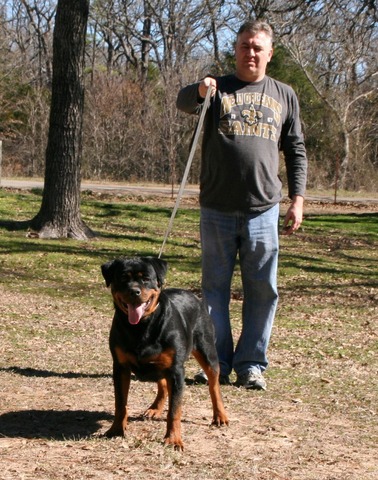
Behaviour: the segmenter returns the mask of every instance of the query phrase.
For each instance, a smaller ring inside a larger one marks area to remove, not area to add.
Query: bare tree
[[[52,33],[56,4],[51,0],[15,0],[13,1],[4,1],[1,8],[1,38],[0,55],[2,63],[0,71],[0,79],[2,96],[4,101],[1,105],[1,114],[5,120],[4,129],[6,137],[4,147],[6,162],[5,171],[7,175],[21,174],[42,176],[44,165],[44,154],[46,147],[51,82],[52,42]]]
[[[52,70],[51,64],[52,60],[52,34],[53,24],[56,8],[56,2],[52,0],[16,0],[11,2],[7,2],[7,9],[8,19],[6,27],[10,36],[11,43],[16,46],[16,50],[26,64],[29,65],[32,73],[28,78],[32,81],[36,81],[39,86],[51,84]]]
[[[139,73],[142,65],[140,52],[142,48],[140,38],[136,41],[133,30],[142,28],[145,23],[144,16],[144,6],[142,0],[95,0],[92,6],[89,25],[91,29],[95,31],[94,44],[97,51],[97,56],[105,58],[107,69],[107,73],[110,74],[114,71],[121,73],[129,73],[134,72]]]
[[[83,78],[84,56],[87,20],[89,9],[89,0],[58,0],[53,45],[53,65],[52,94],[48,143],[46,153],[45,186],[40,211],[31,222],[31,226],[41,238],[68,238],[84,239],[95,236],[81,219],[80,210],[80,167],[82,147],[82,123],[84,99],[84,85]]]
[[[325,3],[314,0],[204,0],[92,0],[88,27],[85,125],[83,143],[82,174],[86,177],[157,181],[177,183],[184,168],[195,119],[182,116],[175,109],[175,97],[180,87],[209,73],[228,73],[232,68],[231,53],[237,29],[248,18],[266,18],[275,28],[277,42],[277,63],[269,65],[295,88],[302,103],[309,149],[311,177],[318,185],[330,187],[338,156],[341,164],[341,186],[356,188],[375,183],[378,147],[377,124],[377,4],[370,0],[331,0]],[[51,81],[52,33],[57,0],[4,0],[0,6],[0,130],[4,138],[4,170],[7,174],[40,175],[43,170],[43,156],[46,146]],[[302,72],[286,63],[288,50]],[[47,153],[52,163],[58,156],[52,153],[53,144],[50,139]],[[67,81],[63,71],[59,95],[63,98],[63,83]],[[192,169],[194,182],[197,178],[196,159]],[[66,124],[66,119],[59,117],[54,128],[62,121]],[[46,163],[46,173],[51,171]],[[75,198],[67,191],[68,198]]]
[[[340,187],[346,187],[350,166],[352,137],[357,135],[362,126],[357,112],[362,101],[378,95],[378,70],[377,49],[378,45],[376,9],[374,9],[371,2],[356,0],[334,0],[320,4],[315,1],[313,6],[303,4],[301,9],[295,10],[276,20],[275,24],[282,42],[301,67],[314,88],[333,114],[338,124],[343,141],[340,153]]]

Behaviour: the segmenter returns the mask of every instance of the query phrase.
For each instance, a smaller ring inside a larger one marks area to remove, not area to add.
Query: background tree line
[[[176,183],[180,180],[187,158],[189,145],[196,120],[178,112],[175,105],[177,93],[181,86],[195,81],[208,73],[223,74],[233,70],[233,43],[238,26],[247,18],[265,18],[273,25],[276,36],[275,54],[269,68],[269,74],[293,86],[299,97],[310,165],[309,186],[313,188],[329,188],[337,180],[342,188],[375,190],[378,178],[378,17],[376,2],[370,0],[332,0],[324,1],[302,0],[205,0],[92,0],[90,5],[85,54],[85,95],[82,170],[82,178]],[[0,5],[0,138],[3,142],[3,175],[43,176],[48,129],[52,78],[52,42],[57,2],[52,0],[2,0]],[[197,158],[191,171],[190,182],[198,182],[199,162]]]

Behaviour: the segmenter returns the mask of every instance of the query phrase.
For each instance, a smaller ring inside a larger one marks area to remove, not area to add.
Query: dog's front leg
[[[167,379],[167,384],[169,401],[169,405],[167,419],[167,428],[164,440],[164,445],[173,445],[175,450],[183,450],[184,446],[181,436],[181,425],[182,403],[184,384],[184,370],[174,374]]]
[[[158,390],[157,395],[154,401],[144,414],[144,417],[152,419],[157,419],[161,416],[165,403],[166,399],[168,395],[167,381],[166,379],[162,379],[158,381]]]
[[[127,404],[129,388],[130,387],[131,371],[128,367],[121,367],[118,363],[114,362],[113,365],[113,376],[115,399],[115,417],[112,425],[109,430],[104,435],[108,437],[120,436],[124,436],[127,424]]]

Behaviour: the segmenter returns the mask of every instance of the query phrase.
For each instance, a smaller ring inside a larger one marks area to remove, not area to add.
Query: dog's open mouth
[[[157,298],[153,295],[145,302],[138,304],[129,303],[119,294],[115,293],[113,296],[115,301],[118,306],[128,317],[129,323],[133,325],[137,325],[143,317],[151,314],[154,310],[154,308]]]
[[[131,304],[127,304],[128,319],[130,324],[134,325],[138,324],[141,318],[142,318],[150,303],[149,301],[136,306],[135,306]]]

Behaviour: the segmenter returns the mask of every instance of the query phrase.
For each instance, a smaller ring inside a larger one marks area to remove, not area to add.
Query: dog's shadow
[[[78,440],[100,435],[100,431],[104,432],[110,427],[115,415],[102,411],[70,410],[34,410],[27,410],[11,411],[0,415],[0,438],[14,438],[64,440]],[[83,378],[88,378],[111,377],[111,375],[103,374],[81,374],[69,372],[59,373],[48,371],[14,367],[0,368],[0,371],[10,371],[24,376],[43,377]],[[146,418],[142,415],[129,416],[128,423],[146,421]],[[195,383],[191,380],[186,378],[186,384],[191,386]],[[158,420],[163,422],[165,417]]]
[[[91,436],[97,433],[102,428],[101,421],[111,421],[113,416],[106,412],[75,410],[77,411],[37,410],[25,410],[10,412],[0,415],[0,437],[17,438],[67,440],[72,439],[77,440]]]

